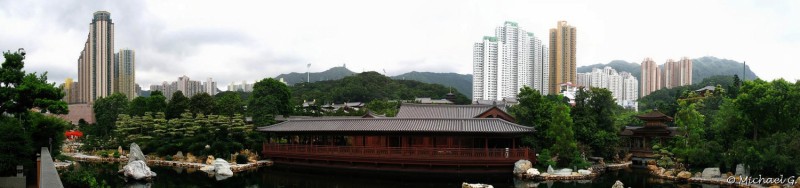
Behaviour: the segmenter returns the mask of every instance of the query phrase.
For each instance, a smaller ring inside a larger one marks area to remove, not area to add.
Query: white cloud
[[[318,1],[130,1],[61,1],[57,3],[41,0],[19,2],[0,1],[0,25],[4,26],[0,36],[0,50],[13,50],[23,46],[28,51],[27,70],[39,72],[50,71],[50,80],[59,81],[77,75],[76,60],[86,38],[92,13],[98,10],[110,10],[116,29],[116,48],[131,48],[137,51],[137,82],[144,87],[184,75],[199,80],[212,77],[219,82],[220,88],[233,81],[251,81],[293,71],[304,72],[306,63],[312,63],[311,71],[320,71],[346,63],[352,71],[386,71],[391,75],[412,71],[471,73],[472,44],[486,35],[493,35],[494,29],[505,21],[514,21],[546,42],[547,31],[559,20],[566,20],[578,29],[578,65],[604,63],[617,59],[638,62],[649,56],[662,63],[669,58],[712,56],[747,62],[759,76],[766,79],[785,78],[789,80],[800,79],[798,66],[791,57],[800,47],[800,4],[796,1],[633,1]]]

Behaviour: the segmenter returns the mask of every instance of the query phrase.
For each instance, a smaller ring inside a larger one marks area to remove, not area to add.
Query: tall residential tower
[[[134,99],[138,94],[136,93],[135,76],[135,54],[134,50],[128,49],[123,49],[119,51],[119,53],[115,54],[116,59],[115,76],[117,89],[114,91],[126,95],[128,99]]]
[[[542,91],[540,83],[545,82],[541,79],[546,73],[547,67],[546,60],[543,56],[543,47],[540,40],[532,32],[527,32],[519,27],[517,23],[508,21],[502,26],[497,28],[494,36],[485,36],[482,41],[474,44],[473,49],[473,101],[486,100],[502,100],[507,97],[515,97],[519,93],[520,89],[526,86]]]
[[[91,23],[88,36],[78,61],[78,76],[80,92],[79,102],[83,103],[93,103],[97,98],[111,95],[115,86],[114,80],[114,26],[109,12],[102,11],[95,12]]]
[[[551,94],[560,93],[559,89],[559,85],[567,82],[576,83],[576,38],[577,32],[575,27],[571,26],[565,21],[559,21],[556,28],[550,29],[549,61],[550,69],[549,91]]]

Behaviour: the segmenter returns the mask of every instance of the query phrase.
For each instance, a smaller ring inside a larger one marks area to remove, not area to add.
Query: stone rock
[[[531,168],[526,171],[526,175],[531,176],[537,176],[541,174],[538,170],[539,169],[533,168]]]
[[[532,164],[530,161],[526,160],[517,160],[519,161],[515,162],[513,172],[516,176],[517,175],[523,174],[527,172],[527,170],[531,168]]]
[[[548,173],[541,173],[540,176],[546,176],[544,177],[549,176],[552,174]]]
[[[694,174],[693,177],[697,178],[701,178],[702,176],[702,172],[698,172]]]
[[[677,174],[678,179],[679,178],[684,179],[688,179],[692,177],[692,174],[690,172],[686,171],[682,171]]]
[[[733,173],[731,172],[727,172],[723,178],[727,178],[733,176]]]
[[[492,185],[484,184],[471,184],[464,182],[463,182],[461,187],[464,188],[493,188],[493,186]]]
[[[174,155],[172,157],[174,161],[182,161],[184,158],[184,156],[182,152],[180,151],[179,151]]]
[[[555,175],[572,175],[572,169],[564,168],[565,169],[561,169],[555,172]]]
[[[657,172],[658,175],[661,175],[665,173],[666,171],[663,167],[659,167],[658,171]]]
[[[747,169],[745,165],[741,164],[736,165],[735,174],[737,176],[749,176],[749,169]]]
[[[647,165],[647,169],[651,172],[656,172],[658,169],[659,168],[655,165]]]
[[[674,176],[674,171],[670,170],[665,171],[663,174],[660,175],[670,177]]]
[[[127,177],[137,180],[148,180],[156,176],[156,173],[151,171],[144,161],[140,160],[138,160],[130,162],[123,167],[123,174]]]
[[[627,162],[631,161],[633,155],[632,153],[628,153],[623,160],[623,161]]]
[[[130,151],[128,155],[129,160],[127,161],[130,163],[137,160],[146,161],[146,157],[145,156],[142,152],[140,148],[136,143],[132,143],[130,146]]]
[[[233,174],[229,163],[223,159],[219,159],[219,158],[214,161],[214,169],[216,174],[219,175],[228,176],[232,176]]]
[[[589,170],[578,170],[578,173],[582,175],[590,175],[591,173],[591,171]]]
[[[208,155],[205,163],[208,165],[213,165],[215,160],[214,156],[212,155]]]
[[[624,184],[618,180],[612,185],[612,188],[624,188]]]
[[[705,178],[719,178],[721,177],[720,170],[719,168],[705,168],[702,173],[702,177]]]
[[[551,174],[555,173],[555,171],[552,167],[551,165],[548,165],[547,173]]]
[[[118,146],[117,152],[122,156],[123,154],[124,156],[123,150],[121,146]]]
[[[192,163],[196,162],[196,158],[193,154],[189,153],[187,153],[186,158],[186,160],[184,161]]]
[[[645,163],[648,165],[657,165],[656,161],[654,160],[649,160]]]

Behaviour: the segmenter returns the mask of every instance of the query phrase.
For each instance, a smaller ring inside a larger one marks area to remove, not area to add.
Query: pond
[[[459,177],[431,178],[367,175],[369,176],[359,175],[338,171],[313,172],[271,167],[263,167],[257,170],[238,173],[228,179],[217,181],[215,177],[209,176],[204,172],[194,169],[153,166],[152,170],[157,173],[157,178],[151,183],[151,187],[240,187],[283,188],[403,188],[411,187],[424,188],[460,187],[461,182],[480,183],[490,184],[497,188],[506,188],[527,187],[533,185],[540,187],[566,188],[573,187],[600,187],[609,188],[618,180],[622,181],[627,187],[705,187],[700,184],[677,183],[653,178],[643,169],[627,169],[610,171],[590,181],[554,182],[535,182],[515,179],[512,175],[493,177]],[[82,162],[77,164],[75,168],[88,169],[98,173],[98,179],[103,180],[112,187],[132,187],[140,184],[125,181],[121,176],[116,173],[121,167],[119,163],[88,163]]]

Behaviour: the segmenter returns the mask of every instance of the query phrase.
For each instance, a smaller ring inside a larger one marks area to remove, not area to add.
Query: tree
[[[621,110],[616,103],[610,91],[603,88],[592,88],[589,91],[582,88],[576,93],[575,105],[571,114],[575,124],[574,129],[578,140],[583,146],[587,146],[593,156],[610,157],[616,153],[616,148],[619,142],[619,138],[618,133],[621,128],[615,124],[616,111]]]
[[[60,147],[58,135],[63,136],[63,127],[58,128],[57,123],[52,123],[52,117],[41,121],[41,113],[65,114],[68,110],[65,102],[60,100],[65,96],[61,89],[57,88],[54,83],[48,83],[46,73],[39,75],[35,73],[26,74],[23,70],[24,66],[25,53],[20,50],[14,53],[8,52],[3,53],[5,60],[0,67],[0,139],[0,173],[1,177],[15,172],[16,165],[23,165],[25,169],[32,169],[34,152],[38,150],[37,146],[42,146],[39,141],[49,138],[54,138],[54,147]],[[36,109],[40,112],[30,112],[31,109]],[[37,145],[33,144],[36,139]]]
[[[674,145],[673,153],[688,164],[714,164],[718,157],[715,153],[711,153],[707,146],[710,146],[709,142],[706,138],[705,127],[705,117],[701,113],[697,111],[697,107],[698,103],[690,103],[687,101],[679,101],[680,108],[675,117],[675,121],[679,131],[684,134],[677,136]]]
[[[190,102],[190,108],[192,113],[199,114],[197,113],[204,114],[210,114],[214,113],[214,109],[216,105],[214,98],[212,97],[207,93],[201,93],[195,95],[191,97]]]
[[[551,122],[551,113],[554,103],[549,100],[547,100],[537,91],[528,87],[523,87],[518,95],[518,104],[509,108],[509,113],[516,119],[518,124],[526,126],[532,127],[539,133],[523,137],[523,144],[534,147],[538,149],[548,148],[546,147],[553,145],[553,141],[549,139],[543,134],[539,134],[549,129]]]
[[[0,142],[0,166],[0,176],[8,176],[13,175],[16,169],[16,165],[23,165],[27,168],[31,167],[33,159],[32,157],[34,153],[33,148],[31,145],[32,140],[31,139],[23,128],[22,123],[15,118],[3,116],[0,116]]]
[[[554,144],[549,148],[551,154],[558,157],[557,163],[561,165],[571,165],[577,163],[583,163],[579,160],[574,160],[578,155],[577,141],[575,139],[572,124],[572,119],[570,116],[570,110],[568,106],[563,104],[556,104],[551,112],[551,121],[552,123],[550,128],[546,130],[545,134],[548,138],[552,139]]]
[[[47,73],[38,76],[34,73],[27,74],[23,71],[25,54],[18,52],[13,53],[7,52],[3,53],[5,60],[0,69],[0,113],[6,113],[17,116],[26,115],[29,109],[36,108],[43,112],[49,112],[57,114],[67,114],[67,107],[65,102],[60,100],[64,97],[64,92],[53,83],[47,83]]]
[[[273,124],[275,115],[283,115],[285,116],[292,112],[292,105],[290,104],[291,92],[285,84],[271,78],[267,78],[255,83],[253,87],[253,93],[248,105],[248,111],[250,111],[256,126],[264,126]]]
[[[137,116],[141,116],[145,114],[145,112],[148,112],[148,104],[147,106],[148,101],[148,97],[145,97],[139,96],[135,98],[134,98],[130,103],[128,111],[128,115]]]
[[[166,118],[168,119],[172,119],[180,117],[181,114],[188,110],[190,106],[189,102],[189,98],[185,97],[183,93],[180,91],[175,91],[177,92],[173,93],[172,97],[169,102],[166,109]]]
[[[66,138],[64,134],[69,123],[60,118],[52,116],[47,116],[40,113],[30,112],[30,119],[25,123],[28,125],[31,132],[32,143],[34,148],[49,147],[51,151],[52,156],[59,156],[61,146]]]
[[[232,92],[228,91],[229,92],[222,92],[216,95],[215,98],[216,103],[215,110],[215,114],[219,114],[228,116],[232,116],[235,114],[245,114],[244,107],[244,100],[240,96],[240,94],[236,92]]]
[[[165,95],[160,91],[152,91],[150,96],[148,97],[147,98],[147,105],[146,112],[158,113],[159,112],[166,112],[166,110],[167,104]]]
[[[110,96],[106,97],[101,97],[96,100],[93,106],[93,110],[95,114],[96,124],[96,128],[93,134],[101,137],[110,136],[114,129],[116,120],[119,114],[123,114],[127,112],[128,108],[128,101],[127,97],[123,94],[119,93],[115,93]]]

